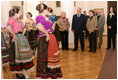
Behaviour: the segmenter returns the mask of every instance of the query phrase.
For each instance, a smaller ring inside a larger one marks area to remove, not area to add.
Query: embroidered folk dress
[[[55,36],[51,33],[54,32],[52,28],[50,27],[54,24],[53,23],[52,21],[47,18],[49,17],[45,17],[41,15],[38,15],[36,18],[36,23],[37,27],[38,25],[42,26],[48,31],[50,38],[50,39],[47,43],[46,40],[46,35],[44,33],[40,32],[39,33],[37,36],[39,39],[38,49],[37,53],[38,51],[37,56],[37,66],[36,77],[45,78],[49,78],[53,79],[62,78],[62,76],[60,64],[60,61],[59,54],[60,56],[59,52],[58,47]]]
[[[34,57],[31,49],[26,38],[22,35],[22,31],[25,27],[22,21],[18,19],[16,19],[12,17],[10,17],[7,23],[7,26],[10,26],[12,30],[16,35],[16,37],[15,42],[12,42],[12,40],[13,36],[11,34],[10,37],[10,52],[9,56],[10,66],[10,70],[15,73],[20,73],[24,70],[26,70],[30,72],[32,72],[34,70],[34,66],[33,59]]]

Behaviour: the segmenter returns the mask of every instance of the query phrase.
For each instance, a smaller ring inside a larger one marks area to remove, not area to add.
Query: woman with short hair
[[[58,24],[60,33],[62,46],[62,50],[69,50],[68,45],[68,32],[70,25],[70,23],[67,17],[66,18],[66,14],[67,13],[63,12],[61,14],[60,20],[59,18],[57,22]]]
[[[86,24],[87,28],[88,32],[89,30],[89,40],[90,48],[89,52],[91,52],[95,53],[96,51],[97,43],[96,38],[97,40],[97,16],[94,16],[94,10],[90,10],[89,13],[89,17],[87,21],[87,26]]]

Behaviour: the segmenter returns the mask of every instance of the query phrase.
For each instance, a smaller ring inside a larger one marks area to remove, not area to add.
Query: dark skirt
[[[35,38],[33,30],[29,31],[26,31],[26,35],[25,33],[27,40],[28,38],[28,41],[32,50],[36,49],[37,47],[37,42]]]
[[[10,52],[9,57],[10,65],[10,69],[11,71],[16,73],[20,73],[24,70],[31,72],[34,71],[34,66],[33,59],[31,62],[21,63],[16,63],[15,60],[15,42],[12,43],[12,38],[14,37],[11,37],[10,42]]]
[[[9,50],[7,46],[6,41],[5,41],[3,33],[1,33],[1,46],[2,58],[2,63],[3,65],[8,63],[9,61]]]
[[[60,34],[59,27],[56,23],[55,28],[54,35],[55,35],[57,42],[61,41]]]
[[[42,37],[40,37],[38,43],[38,47],[37,60],[37,66],[36,77],[45,78],[43,79],[50,78],[54,79],[61,78],[62,78],[61,70],[60,66],[59,68],[56,68],[52,69],[47,67],[48,65],[48,48],[49,42],[46,42],[46,37],[44,36]]]

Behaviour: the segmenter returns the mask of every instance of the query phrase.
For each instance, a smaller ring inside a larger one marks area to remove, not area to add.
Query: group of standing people
[[[96,52],[97,42],[97,35],[99,31],[100,34],[100,41],[98,46],[99,46],[100,49],[102,45],[102,37],[104,30],[105,19],[104,16],[103,17],[100,11],[99,14],[100,15],[95,15],[94,12],[94,10],[90,10],[89,13],[89,17],[87,14],[86,16],[86,11],[84,11],[83,15],[82,12],[81,8],[78,8],[77,10],[77,14],[73,15],[72,24],[72,31],[74,34],[74,47],[73,51],[77,51],[78,49],[78,40],[80,40],[81,48],[81,49],[83,53],[85,47],[85,43],[84,38],[89,39],[89,48],[90,48],[89,52],[94,52],[94,53]],[[67,13],[63,12],[61,14],[60,20],[59,18],[57,22],[59,27],[61,39],[62,45],[62,50],[69,50],[68,45],[68,30],[70,26],[70,24],[68,18],[66,18],[66,14]]]
[[[72,31],[74,34],[74,47],[73,51],[77,51],[78,49],[78,40],[80,40],[81,50],[83,52],[85,48],[85,42],[84,40],[85,38],[88,39],[89,43],[89,46],[87,46],[91,49],[87,52],[91,52],[95,53],[98,47],[100,49],[102,45],[103,41],[103,36],[105,21],[105,17],[103,13],[101,12],[103,11],[99,11],[98,10],[97,15],[94,10],[90,10],[89,13],[89,15],[86,14],[86,11],[83,12],[83,15],[80,6],[77,10],[77,14],[73,15],[72,24]],[[113,46],[113,50],[115,50],[115,38],[116,34],[117,20],[116,14],[114,12],[113,7],[110,7],[110,11],[107,18],[107,23],[108,29],[107,27],[108,33],[107,31],[108,35],[108,46],[106,50],[110,49],[111,47],[111,40],[112,38]],[[70,24],[68,18],[67,19],[65,15],[64,17],[65,12],[62,12],[61,17],[57,22],[60,29],[60,33],[62,45],[62,50],[69,50],[68,45],[68,31]],[[97,43],[98,41],[98,45]]]
[[[94,53],[96,52],[97,44],[97,37],[99,33],[99,42],[98,47],[101,48],[102,44],[102,36],[104,31],[105,17],[103,16],[101,11],[97,12],[100,14],[96,15],[94,14],[94,10],[90,10],[89,13],[89,17],[87,14],[86,16],[86,11],[84,11],[83,15],[82,12],[81,8],[78,8],[77,10],[77,14],[73,15],[72,24],[72,31],[74,34],[74,47],[73,51],[77,51],[78,49],[78,40],[80,40],[80,42],[82,53],[85,49],[85,43],[84,39],[87,38],[85,39],[89,39],[89,48],[90,48],[89,52],[93,52]],[[69,50],[68,43],[68,33],[70,32],[68,32],[70,25],[70,23],[67,17],[66,18],[66,14],[67,13],[63,12],[62,11],[61,16],[58,20],[57,22],[58,24],[60,33],[62,46],[62,50]]]

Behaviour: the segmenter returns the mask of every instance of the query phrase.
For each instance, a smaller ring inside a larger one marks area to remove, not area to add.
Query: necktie
[[[77,16],[79,19],[80,15],[80,14],[78,14]]]

